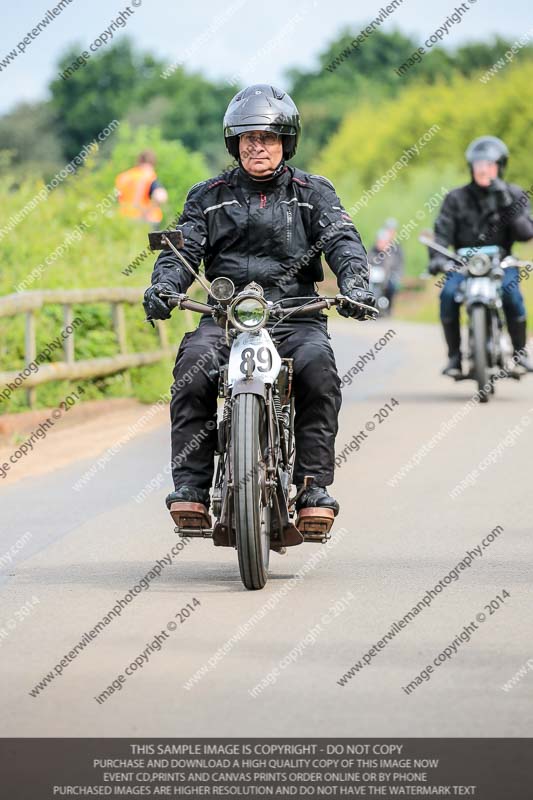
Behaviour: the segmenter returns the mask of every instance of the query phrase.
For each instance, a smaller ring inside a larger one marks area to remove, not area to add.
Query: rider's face
[[[282,140],[280,136],[269,132],[257,131],[250,131],[240,136],[239,141],[239,152],[242,165],[245,170],[252,175],[259,177],[267,175],[275,170],[282,158],[283,152]]]
[[[498,176],[498,167],[497,163],[491,161],[481,160],[473,162],[473,176],[474,180],[479,186],[488,187],[492,181]]]

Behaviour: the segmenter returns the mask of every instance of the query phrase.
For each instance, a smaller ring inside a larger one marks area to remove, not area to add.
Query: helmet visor
[[[276,133],[279,135],[295,135],[296,131],[294,125],[288,123],[286,124],[262,122],[255,120],[248,122],[241,122],[238,124],[226,124],[224,131],[225,137],[234,136],[239,136],[243,133],[254,131],[263,131]]]
[[[497,164],[497,159],[492,160],[483,158],[476,158],[471,161],[471,165],[476,168],[481,169],[487,169],[491,167],[495,164]]]

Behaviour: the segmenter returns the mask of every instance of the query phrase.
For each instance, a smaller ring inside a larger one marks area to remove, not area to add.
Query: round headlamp
[[[485,275],[491,270],[491,260],[489,256],[485,254],[480,254],[478,253],[470,258],[468,262],[468,270],[470,274],[476,277],[480,277]]]
[[[268,309],[265,300],[254,293],[253,295],[241,296],[234,302],[229,311],[228,316],[235,327],[240,330],[249,332],[258,330],[264,326],[268,318]]]

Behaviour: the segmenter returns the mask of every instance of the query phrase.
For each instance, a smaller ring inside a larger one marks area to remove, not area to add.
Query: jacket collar
[[[288,184],[292,176],[289,168],[282,159],[272,176],[267,180],[256,180],[239,165],[234,171],[231,182],[250,191],[265,192],[269,192]]]
[[[486,198],[488,194],[488,187],[483,187],[478,184],[473,180],[465,187],[476,197],[479,198]]]

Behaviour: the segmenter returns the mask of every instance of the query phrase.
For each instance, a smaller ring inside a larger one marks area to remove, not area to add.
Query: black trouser
[[[334,444],[338,426],[338,414],[341,404],[340,380],[338,376],[333,352],[329,341],[325,319],[309,319],[277,325],[273,334],[280,356],[294,358],[295,434],[296,454],[294,484],[301,484],[305,475],[315,475],[315,485],[328,486],[333,482],[334,468]],[[216,438],[217,388],[219,366],[227,363],[229,352],[223,330],[207,317],[202,319],[197,329],[185,335],[178,352],[174,369],[171,404],[172,471],[175,488],[185,485],[209,490],[212,484]]]

